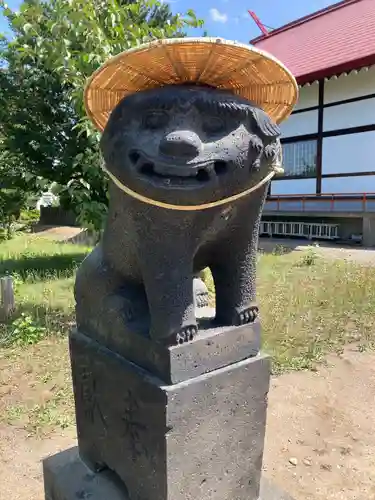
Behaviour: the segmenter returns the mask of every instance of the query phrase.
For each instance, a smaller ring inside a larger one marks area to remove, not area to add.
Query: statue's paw
[[[190,325],[192,326],[187,326],[182,328],[175,336],[175,343],[180,344],[182,344],[193,340],[196,335],[197,335],[198,329],[196,325]]]
[[[209,296],[208,292],[200,292],[202,293],[197,293],[195,297],[196,301],[196,306],[197,308],[201,308],[208,307],[209,303]]]
[[[195,307],[198,308],[208,307],[209,303],[209,295],[208,290],[205,284],[201,278],[195,277],[193,280],[194,295],[195,301]]]
[[[192,341],[197,334],[198,328],[196,324],[185,326],[176,331],[176,330],[167,337],[161,337],[150,332],[150,337],[157,341],[157,342],[161,343],[170,347],[172,346],[179,345]]]
[[[257,306],[252,306],[241,310],[238,314],[238,324],[241,325],[252,323],[255,321],[258,316],[259,312],[259,310]]]

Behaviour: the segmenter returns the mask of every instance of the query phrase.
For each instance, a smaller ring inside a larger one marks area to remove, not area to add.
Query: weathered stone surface
[[[196,338],[193,342],[171,347],[163,351],[163,357],[167,357],[170,367],[169,371],[165,372],[159,371],[161,378],[168,383],[177,383],[226,366],[257,355],[260,349],[261,335],[260,323],[257,319],[254,323],[236,327],[209,328],[209,324],[202,327]],[[162,359],[160,355],[159,360]]]
[[[269,362],[267,357],[260,355],[177,384],[167,385],[140,368],[82,335],[76,333],[71,336],[71,356],[80,454],[93,470],[112,469],[123,482],[132,500],[195,500],[199,498],[210,500],[220,500],[231,497],[237,500],[258,500],[266,418],[266,402],[269,385]]]
[[[78,448],[73,448],[46,459],[43,464],[46,500],[129,500],[129,496],[125,488],[114,474],[108,471],[104,471],[100,473],[93,473],[81,459],[78,452]],[[293,500],[290,496],[284,493],[269,481],[262,476],[259,500]],[[226,496],[225,500],[235,500],[235,496]],[[154,500],[151,496],[148,500]]]
[[[260,321],[236,327],[215,327],[212,321],[214,310],[207,308],[203,308],[196,314],[204,317],[198,319],[200,326],[199,333],[192,342],[171,346],[156,343],[147,336],[142,336],[136,333],[129,332],[123,339],[121,352],[122,356],[158,377],[168,384],[180,382],[223,367],[250,357],[257,355],[260,349],[261,335]]]
[[[43,472],[44,478],[45,500],[129,500],[126,489],[119,479],[110,471],[104,471],[98,474],[91,471],[81,459],[79,455],[78,448],[74,447],[43,460]]]

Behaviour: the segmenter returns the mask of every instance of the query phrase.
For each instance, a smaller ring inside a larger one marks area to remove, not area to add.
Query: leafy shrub
[[[40,216],[40,212],[36,209],[32,209],[28,210],[25,210],[21,211],[20,220],[22,222],[35,222],[39,221]]]
[[[0,342],[4,346],[11,345],[24,346],[38,343],[47,333],[47,329],[41,325],[31,316],[21,312],[21,316],[14,320],[9,326],[7,330],[7,336]]]
[[[305,253],[304,251],[304,253],[298,264],[300,266],[311,266],[315,265],[319,257],[317,253],[314,249],[313,247],[309,247]]]

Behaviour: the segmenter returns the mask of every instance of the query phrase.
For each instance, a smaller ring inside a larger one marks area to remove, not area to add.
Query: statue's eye
[[[165,126],[168,122],[168,115],[166,112],[162,111],[150,111],[144,116],[143,121],[143,127],[147,129],[155,130],[156,129],[165,127]]]
[[[223,118],[219,117],[212,117],[212,116],[206,118],[203,124],[203,130],[207,133],[214,134],[219,133],[225,130],[225,122]]]

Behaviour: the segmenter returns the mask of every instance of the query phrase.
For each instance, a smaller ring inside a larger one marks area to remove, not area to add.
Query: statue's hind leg
[[[125,341],[124,337],[129,330],[134,332],[148,321],[148,305],[143,285],[128,281],[108,266],[103,259],[100,244],[84,261],[78,271],[75,284],[75,291],[77,326],[79,330],[117,352],[119,352],[121,343]]]

